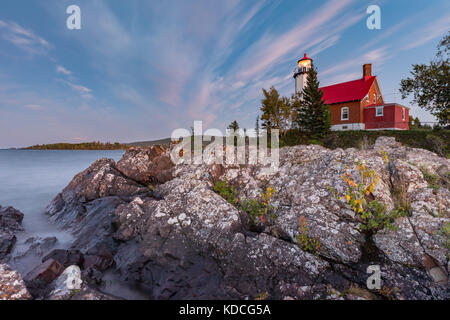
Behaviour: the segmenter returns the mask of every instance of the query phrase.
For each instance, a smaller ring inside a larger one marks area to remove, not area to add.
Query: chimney
[[[363,67],[363,77],[373,76],[372,75],[372,64],[364,64]]]

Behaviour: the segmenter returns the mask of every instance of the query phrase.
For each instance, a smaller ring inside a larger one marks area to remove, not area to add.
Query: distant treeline
[[[25,148],[31,150],[121,150],[129,148],[129,146],[117,142],[113,143],[105,142],[107,143],[97,142],[87,142],[83,143],[76,144],[64,143],[49,144],[41,145],[36,145]]]

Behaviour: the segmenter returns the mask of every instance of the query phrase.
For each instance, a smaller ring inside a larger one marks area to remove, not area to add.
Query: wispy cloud
[[[75,92],[79,93],[82,98],[88,99],[92,99],[94,96],[92,95],[92,91],[91,89],[81,85],[73,83],[73,82],[61,79],[57,79],[57,81],[62,83],[68,86]]]
[[[58,65],[56,68],[56,72],[59,73],[61,73],[68,76],[72,75],[72,72],[71,71],[67,69],[62,66]]]
[[[447,15],[429,24],[424,28],[418,32],[414,34],[415,41],[411,41],[410,43],[405,45],[404,49],[406,50],[415,48],[420,46],[436,38],[441,36],[450,30],[450,15]]]
[[[24,28],[18,24],[14,22],[0,20],[0,34],[3,39],[13,44],[23,50],[31,54],[45,54],[50,47],[50,43],[43,38],[37,35],[32,31],[28,29]]]

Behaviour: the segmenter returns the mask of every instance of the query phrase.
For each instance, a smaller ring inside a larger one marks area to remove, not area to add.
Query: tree
[[[442,40],[438,46],[435,60],[431,61],[429,65],[421,64],[412,65],[413,69],[411,72],[412,77],[401,80],[401,86],[400,91],[403,99],[412,94],[413,96],[413,103],[417,103],[421,107],[428,111],[436,117],[441,125],[446,125],[450,123],[450,87],[449,64],[448,54],[450,50],[450,31]]]
[[[409,125],[410,129],[412,128],[417,129],[421,127],[421,125],[420,121],[418,117],[414,118],[414,117],[410,115],[409,118]]]
[[[237,132],[239,130],[239,126],[237,121],[235,120],[226,128],[228,129],[234,131],[232,132]]]
[[[257,137],[259,137],[260,129],[259,120],[259,116],[256,117],[255,132]]]
[[[422,126],[420,121],[418,117],[416,117],[413,122],[414,127],[416,128],[420,128]]]
[[[325,134],[329,132],[331,124],[331,117],[329,107],[323,100],[323,91],[318,88],[320,84],[317,77],[317,71],[312,65],[307,76],[307,84],[302,93],[302,96],[296,98],[301,100],[300,106],[296,101],[297,113],[297,123],[300,129],[310,133],[316,138],[322,138]]]
[[[262,121],[262,127],[268,131],[269,133],[271,129],[280,129],[280,111],[281,99],[279,94],[277,90],[272,86],[269,90],[263,89],[264,98],[261,102],[261,107],[260,109],[262,113],[261,119]]]
[[[271,129],[279,129],[283,136],[292,125],[292,107],[289,99],[285,97],[281,97],[277,90],[272,86],[269,90],[263,89],[264,98],[261,102],[261,107],[260,109],[262,113],[261,119],[262,121],[262,128],[266,129],[269,133]]]

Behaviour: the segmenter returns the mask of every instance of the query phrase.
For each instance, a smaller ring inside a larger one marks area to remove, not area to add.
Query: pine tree
[[[257,137],[259,137],[260,129],[259,120],[259,116],[256,117],[255,132]]]
[[[235,120],[226,128],[229,129],[237,133],[237,132],[239,129],[239,125],[237,121]]]
[[[297,115],[297,123],[300,128],[305,131],[311,133],[314,138],[321,138],[329,132],[331,124],[331,117],[329,107],[323,100],[323,91],[318,89],[320,85],[317,76],[317,71],[312,65],[307,76],[307,84],[302,93],[301,100],[301,105],[298,110]]]

